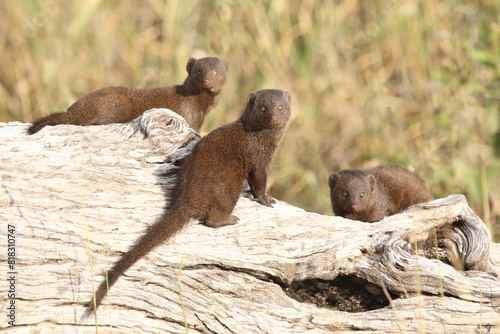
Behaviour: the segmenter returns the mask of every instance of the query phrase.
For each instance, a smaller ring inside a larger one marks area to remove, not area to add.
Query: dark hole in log
[[[332,281],[328,281],[317,279],[298,281],[293,282],[291,286],[284,291],[288,296],[302,302],[313,303],[320,307],[324,307],[347,312],[363,312],[383,308],[388,306],[389,302],[387,298],[380,287],[377,287],[370,283],[351,276],[340,276]],[[393,300],[399,296],[391,294]],[[371,285],[370,292],[366,289]]]

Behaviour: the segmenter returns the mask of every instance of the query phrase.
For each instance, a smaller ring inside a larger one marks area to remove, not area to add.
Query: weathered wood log
[[[168,193],[175,181],[176,162],[188,153],[199,138],[177,114],[160,109],[149,111],[131,123],[84,127],[62,125],[46,128],[32,136],[26,136],[27,123],[0,123],[1,180],[0,217],[4,224],[0,231],[2,270],[4,279],[0,280],[2,318],[0,325],[6,333],[96,333],[96,321],[100,333],[118,333],[184,333],[186,325],[191,333],[339,333],[355,330],[367,333],[457,333],[490,332],[500,320],[498,309],[500,302],[500,249],[493,243],[486,225],[472,212],[462,194],[415,206],[377,223],[370,224],[308,212],[279,201],[271,208],[260,205],[244,193],[233,212],[241,219],[237,225],[213,229],[192,221],[186,229],[134,265],[115,284],[99,309],[97,319],[81,321],[85,303],[91,299],[92,289],[104,279],[104,272],[160,214],[168,202]]]

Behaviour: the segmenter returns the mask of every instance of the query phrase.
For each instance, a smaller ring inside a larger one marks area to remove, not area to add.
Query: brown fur
[[[423,203],[435,199],[421,178],[404,168],[396,165],[383,165],[366,171],[358,170],[345,170],[332,174],[329,178],[330,194],[333,210],[335,214],[349,219],[370,222],[380,221],[385,217],[395,214],[408,207],[418,203]]]
[[[229,65],[226,60],[213,57],[197,59],[192,58],[188,62],[186,68],[188,76],[182,85],[145,89],[134,89],[123,87],[106,87],[93,92],[85,96],[73,104],[64,112],[53,113],[34,122],[28,129],[28,134],[34,134],[47,125],[67,124],[86,125],[93,125],[130,122],[147,110],[154,108],[167,108],[183,116],[193,129],[199,131],[205,117],[212,108],[216,106],[220,99],[222,91],[226,83],[229,70]]]
[[[235,224],[239,219],[231,214],[241,193],[243,180],[247,179],[252,193],[262,205],[271,206],[273,199],[266,194],[267,173],[272,159],[281,139],[290,116],[290,93],[278,90],[263,90],[249,95],[244,113],[238,121],[223,126],[211,132],[196,145],[190,155],[186,157],[179,170],[176,185],[172,193],[172,202],[160,220],[151,226],[143,236],[139,238],[133,247],[118,260],[108,274],[109,288],[131,266],[142,257],[174,235],[192,218],[200,220],[210,227],[218,227]],[[106,292],[106,282],[103,281],[96,292],[95,305],[91,301],[84,316],[90,315],[100,304]]]

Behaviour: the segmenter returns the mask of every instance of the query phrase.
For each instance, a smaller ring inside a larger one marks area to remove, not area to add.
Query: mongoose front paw
[[[263,198],[258,198],[259,203],[266,206],[273,207],[272,204],[275,204],[276,202],[277,201],[270,196],[266,194],[266,195],[263,196]]]

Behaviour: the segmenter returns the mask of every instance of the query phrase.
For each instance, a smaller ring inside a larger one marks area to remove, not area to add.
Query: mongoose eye
[[[283,110],[283,106],[281,104],[279,107],[278,105],[278,110],[281,110],[279,111]]]
[[[364,197],[364,193],[361,193],[360,196],[360,198],[363,198]]]
[[[347,197],[348,193],[347,195],[347,192],[343,192],[342,196],[345,197]]]
[[[261,107],[260,111],[261,110],[263,112],[266,110],[265,107]]]

